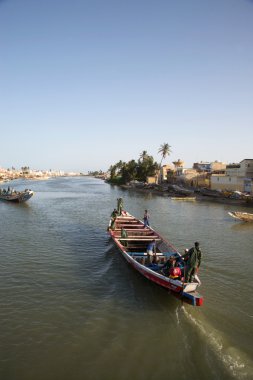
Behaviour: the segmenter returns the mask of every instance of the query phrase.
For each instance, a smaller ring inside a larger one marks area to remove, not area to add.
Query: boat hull
[[[236,212],[236,211],[234,212],[228,212],[229,215],[238,220],[245,222],[253,222],[253,214],[244,212],[238,212],[240,211]]]
[[[182,197],[178,196],[180,197],[171,197],[171,200],[188,201],[195,201],[196,199],[196,197]]]
[[[30,190],[28,191],[24,191],[19,193],[9,194],[0,194],[0,200],[9,201],[9,202],[18,203],[22,203],[28,201],[34,194],[34,192]]]

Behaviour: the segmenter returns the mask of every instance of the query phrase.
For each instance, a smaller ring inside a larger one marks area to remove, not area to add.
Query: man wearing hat
[[[199,246],[199,242],[195,242],[193,247],[184,255],[182,257],[186,262],[186,269],[185,282],[193,282],[194,277],[197,272],[199,267],[200,267],[202,257],[202,253],[200,248]]]

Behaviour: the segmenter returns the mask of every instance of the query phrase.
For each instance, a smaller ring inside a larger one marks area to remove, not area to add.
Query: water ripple
[[[61,178],[47,181],[17,182],[12,185],[18,188],[30,187],[35,191],[35,195],[27,204],[21,205],[0,204],[1,217],[0,222],[0,289],[1,309],[0,341],[3,348],[0,352],[0,378],[4,380],[51,380],[114,379],[121,380],[130,378],[160,380],[169,376],[181,379],[191,378],[205,380],[216,379],[250,379],[252,365],[252,291],[252,256],[253,236],[251,227],[240,227],[228,218],[226,206],[205,203],[201,204],[178,204],[163,197],[127,192],[92,178]],[[145,208],[150,210],[152,225],[181,251],[186,247],[190,247],[195,240],[200,240],[203,251],[203,261],[200,272],[205,303],[202,308],[183,307],[179,301],[138,274],[125,261],[106,233],[108,217],[115,206],[115,201],[121,195],[129,211],[141,218]]]

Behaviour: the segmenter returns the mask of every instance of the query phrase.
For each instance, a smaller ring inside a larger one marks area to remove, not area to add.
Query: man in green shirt
[[[193,282],[196,272],[197,274],[198,269],[200,266],[202,258],[202,252],[199,246],[199,242],[195,242],[194,247],[193,247],[185,254],[181,257],[186,261],[186,269],[185,282]]]
[[[128,234],[126,230],[123,228],[121,228],[121,238],[128,238]],[[125,240],[121,240],[121,244],[126,247],[128,246],[128,242]]]

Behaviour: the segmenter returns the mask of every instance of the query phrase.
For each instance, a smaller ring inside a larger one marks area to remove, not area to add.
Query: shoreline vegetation
[[[174,168],[170,165],[162,165],[162,161],[171,154],[171,147],[168,143],[160,144],[158,152],[161,156],[161,160],[159,164],[154,160],[154,158],[145,151],[142,152],[137,160],[132,159],[128,162],[119,161],[115,164],[110,166],[108,172],[103,175],[98,175],[95,177],[103,179],[109,184],[119,186],[123,189],[131,191],[136,191],[156,194],[173,198],[176,200],[186,200],[209,201],[239,205],[253,206],[253,196],[247,193],[243,193],[239,191],[225,190],[212,190],[210,184],[210,171],[204,169],[198,170],[193,168],[189,175],[182,175],[183,171],[183,160],[178,160],[173,162]]]

